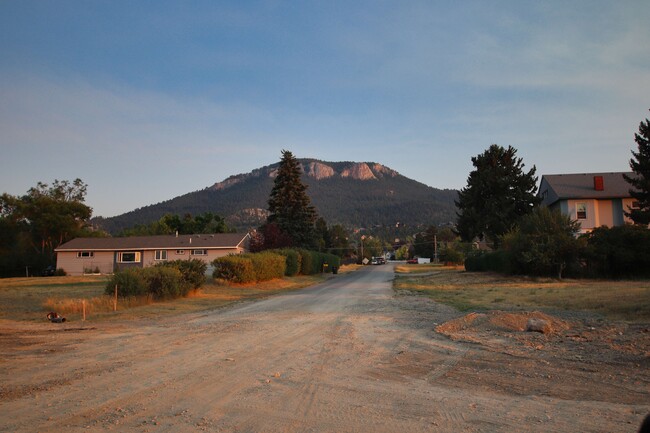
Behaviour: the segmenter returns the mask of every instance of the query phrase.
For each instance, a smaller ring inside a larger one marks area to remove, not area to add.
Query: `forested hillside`
[[[335,162],[325,162],[308,159],[301,159],[304,183],[308,185],[308,193],[319,214],[330,224],[341,224],[350,228],[366,228],[401,225],[413,226],[449,223],[455,219],[455,208],[456,190],[443,190],[430,187],[406,177],[382,165],[373,163]],[[193,192],[156,204],[140,208],[112,218],[96,218],[93,222],[111,233],[139,224],[146,224],[158,219],[166,213],[183,215],[189,213],[193,215],[209,212],[225,217],[230,226],[242,230],[258,226],[265,220],[268,200],[277,164],[255,170],[250,173],[234,176],[205,189]]]

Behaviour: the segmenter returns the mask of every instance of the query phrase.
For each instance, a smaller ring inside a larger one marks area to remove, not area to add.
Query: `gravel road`
[[[455,341],[434,331],[435,326],[460,315],[454,310],[415,296],[395,296],[392,290],[393,267],[385,264],[334,277],[315,287],[223,309],[153,321],[136,321],[120,324],[102,323],[80,327],[78,323],[31,325],[0,322],[0,432],[67,432],[90,431],[156,432],[635,432],[642,417],[650,410],[647,361],[614,360],[605,365],[585,367],[555,354],[540,358],[535,350],[497,351],[498,346]],[[571,381],[581,390],[572,399]]]

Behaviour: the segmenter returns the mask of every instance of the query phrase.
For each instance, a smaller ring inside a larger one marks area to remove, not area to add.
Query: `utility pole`
[[[437,235],[434,235],[434,263],[437,263],[438,261],[437,243]]]

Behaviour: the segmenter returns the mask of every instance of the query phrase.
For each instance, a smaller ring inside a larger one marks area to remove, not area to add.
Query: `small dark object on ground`
[[[48,320],[54,323],[62,323],[66,321],[66,319],[55,312],[51,312],[46,315]]]

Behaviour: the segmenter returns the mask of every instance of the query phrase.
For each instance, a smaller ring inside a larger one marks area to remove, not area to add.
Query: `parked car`
[[[407,262],[409,264],[418,264],[418,258],[416,257],[414,258],[408,259]]]
[[[43,269],[42,276],[54,276],[56,272],[56,267],[51,265]]]

